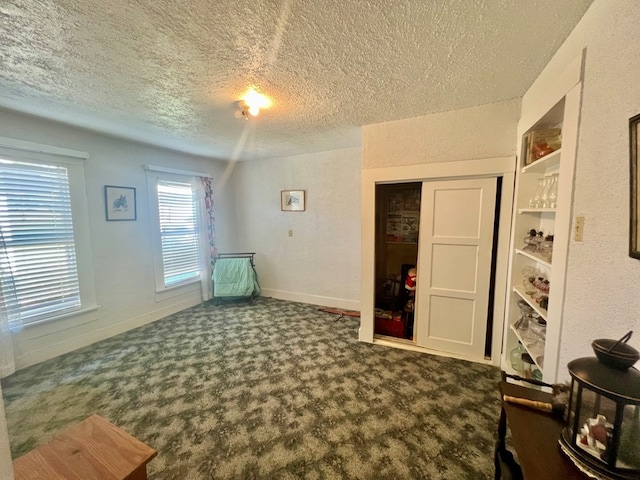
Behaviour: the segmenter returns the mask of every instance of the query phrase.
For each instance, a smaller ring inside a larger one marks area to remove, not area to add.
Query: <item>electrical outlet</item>
[[[288,231],[288,235],[289,237],[293,237],[293,229],[289,229]]]
[[[574,240],[577,241],[582,242],[583,240],[584,226],[584,216],[577,216],[575,220],[574,229]]]

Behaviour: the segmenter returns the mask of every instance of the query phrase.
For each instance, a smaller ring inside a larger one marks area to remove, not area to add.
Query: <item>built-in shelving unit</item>
[[[557,380],[558,372],[559,345],[562,325],[567,257],[570,243],[574,168],[576,160],[576,143],[579,113],[581,84],[577,83],[537,118],[526,125],[519,125],[518,140],[519,155],[516,177],[508,278],[509,283],[506,302],[502,365],[507,372],[514,373],[510,359],[511,352],[521,343],[540,371],[544,380],[551,383]],[[551,128],[562,128],[562,147],[525,166],[525,138],[530,131]],[[530,199],[534,196],[539,178],[557,174],[557,200],[554,208],[532,206]],[[553,254],[551,258],[525,244],[525,238],[531,229],[543,232],[544,236],[553,235]],[[546,325],[546,333],[543,337],[522,326],[525,322],[517,322],[522,315],[520,305],[523,301],[533,309],[533,315]],[[527,276],[532,270],[549,281],[548,292],[539,292],[533,296],[528,294],[532,289]],[[540,306],[540,298],[546,294],[548,298],[547,309]],[[530,113],[522,117],[531,118]]]

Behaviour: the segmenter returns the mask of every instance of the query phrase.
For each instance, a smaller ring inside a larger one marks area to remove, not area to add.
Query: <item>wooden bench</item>
[[[156,451],[119,428],[99,416],[94,414],[78,424],[72,426],[46,443],[13,461],[15,480],[147,480],[146,464],[157,455]]]

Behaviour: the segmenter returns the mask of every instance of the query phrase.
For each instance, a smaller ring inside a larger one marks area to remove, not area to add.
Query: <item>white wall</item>
[[[523,109],[533,106],[537,94],[565,68],[570,61],[586,47],[582,108],[578,144],[573,210],[573,220],[578,215],[585,216],[584,241],[570,243],[560,354],[559,378],[567,378],[566,364],[574,358],[594,355],[589,344],[596,338],[619,338],[629,330],[637,332],[629,343],[640,349],[640,297],[637,286],[640,281],[640,261],[628,257],[629,227],[629,152],[628,119],[640,111],[640,57],[637,53],[640,49],[640,10],[636,0],[596,0],[573,32],[523,98]]]
[[[26,327],[15,338],[16,368],[21,368],[81,347],[160,318],[201,302],[200,285],[195,285],[173,291],[168,295],[156,295],[151,247],[151,229],[146,174],[142,167],[146,163],[210,173],[215,179],[220,177],[224,167],[223,163],[126,141],[0,109],[0,136],[88,152],[91,157],[84,162],[97,301],[101,308],[96,311],[35,326]],[[135,187],[137,196],[137,220],[120,222],[105,221],[104,188],[105,184]],[[224,249],[229,233],[224,189],[218,189],[216,203],[218,243]]]
[[[233,251],[256,251],[256,266],[263,295],[321,305],[359,310],[360,302],[360,187],[361,152],[358,147],[311,154],[257,161],[237,163],[231,178],[235,193],[235,216],[238,222],[238,235],[233,244]],[[306,212],[288,212],[280,210],[280,192],[287,189],[306,189]],[[288,236],[289,229],[293,230],[293,237]]]
[[[482,159],[509,156],[515,156],[516,127],[520,112],[520,99],[509,101],[383,123],[364,126],[363,131],[363,169],[371,168]]]

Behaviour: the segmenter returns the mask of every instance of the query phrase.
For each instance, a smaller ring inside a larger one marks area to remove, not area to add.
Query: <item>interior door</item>
[[[415,317],[416,321],[415,339],[418,345],[435,350],[452,353],[478,360],[484,359],[485,336],[487,324],[496,193],[496,178],[424,182],[422,188],[418,268]]]

